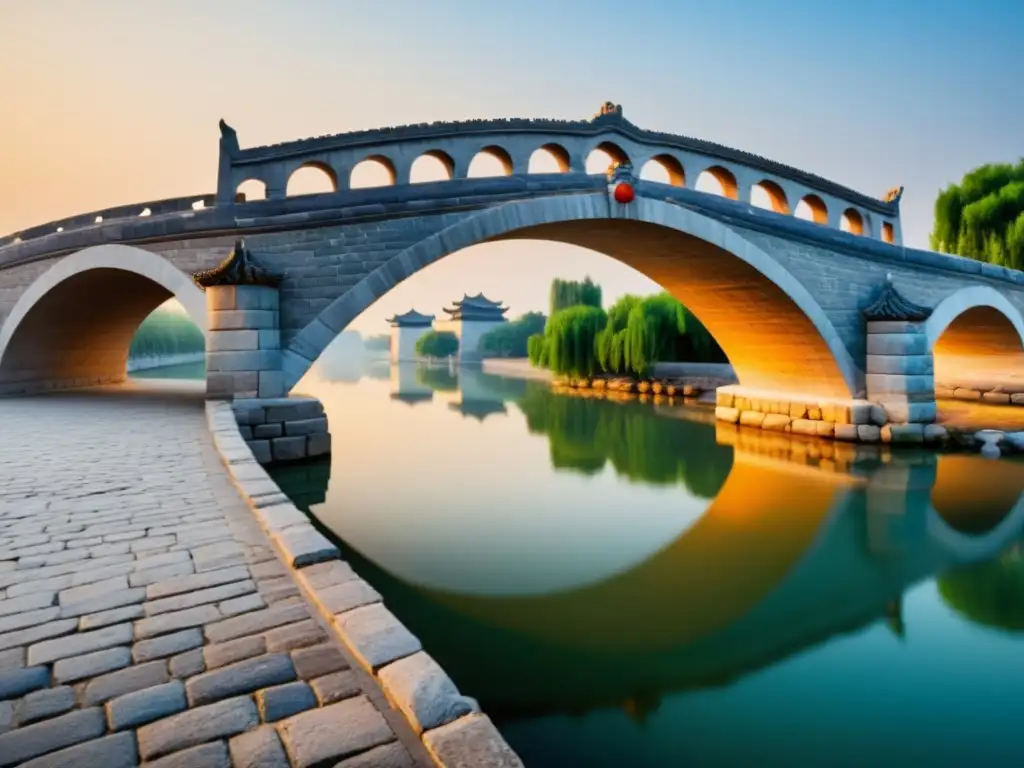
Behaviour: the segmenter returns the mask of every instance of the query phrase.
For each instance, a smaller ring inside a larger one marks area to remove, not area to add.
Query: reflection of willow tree
[[[516,403],[525,415],[530,433],[548,435],[552,462],[556,468],[572,469],[587,474],[599,473],[609,461],[618,473],[632,480],[664,485],[682,484],[693,494],[707,499],[716,496],[731,469],[732,452],[729,447],[716,444],[712,432],[707,426],[680,419],[664,418],[640,403],[611,403],[605,400],[558,395],[545,388],[532,388]]]
[[[1001,556],[993,560],[959,569],[946,574],[938,579],[938,589],[945,603],[964,618],[981,625],[1012,631],[1024,631],[1024,551],[1019,543]]]
[[[458,391],[458,376],[447,367],[418,366],[415,372],[415,376],[417,383],[431,388],[436,391],[447,391],[451,392]]]

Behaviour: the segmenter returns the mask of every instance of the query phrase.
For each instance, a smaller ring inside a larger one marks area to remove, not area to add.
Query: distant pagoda
[[[501,302],[493,302],[481,293],[474,296],[464,295],[463,299],[452,302],[454,309],[444,308],[443,311],[448,314],[451,321],[475,322],[506,322],[504,315],[509,308],[501,306]]]
[[[413,308],[403,314],[397,314],[386,320],[391,327],[390,353],[389,358],[392,363],[415,360],[417,356],[415,349],[417,341],[424,335],[432,330],[435,316],[421,314]]]

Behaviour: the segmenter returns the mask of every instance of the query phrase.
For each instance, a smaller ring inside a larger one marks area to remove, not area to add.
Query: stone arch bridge
[[[241,149],[235,131],[222,122],[217,194],[148,202],[85,214],[0,238],[0,394],[14,394],[124,380],[128,344],[138,323],[164,299],[176,295],[207,332],[209,394],[214,397],[263,398],[287,394],[337,334],[392,287],[440,258],[471,245],[506,239],[540,239],[575,244],[610,255],[656,281],[690,307],[712,332],[732,361],[740,384],[719,391],[719,419],[786,431],[872,441],[885,424],[909,424],[919,432],[935,418],[935,385],[969,372],[1012,381],[1020,366],[1024,321],[1024,273],[902,245],[898,188],[879,200],[794,168],[709,142],[640,129],[609,102],[590,121],[490,120],[404,126]],[[290,174],[312,166],[329,178],[331,192],[288,197]],[[383,165],[392,183],[378,188],[350,188],[351,171],[363,160]],[[411,184],[410,168],[423,155],[442,161],[448,180]],[[500,159],[504,176],[468,178],[470,160],[481,153]],[[529,158],[540,150],[554,157],[559,173],[529,173]],[[607,174],[586,174],[586,157],[599,149],[614,161]],[[253,179],[265,186],[266,200],[248,200],[237,189]],[[635,172],[652,162],[662,167],[666,183],[644,180]],[[697,191],[693,184],[705,173],[718,181],[722,195]],[[753,205],[755,187],[766,193],[767,207]],[[793,216],[800,201],[809,212],[809,221]]]

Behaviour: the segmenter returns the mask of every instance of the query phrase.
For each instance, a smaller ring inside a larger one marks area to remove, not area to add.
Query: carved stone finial
[[[623,109],[621,104],[616,104],[610,101],[606,101],[601,107],[598,113],[593,116],[593,120],[603,119],[608,120],[623,119]]]
[[[609,185],[613,185],[619,182],[626,182],[634,185],[637,180],[637,177],[634,171],[633,166],[629,163],[623,163],[613,162],[606,172],[606,177]]]
[[[215,286],[237,286],[250,285],[277,287],[284,276],[272,272],[256,263],[250,250],[246,248],[243,240],[238,240],[230,254],[217,266],[212,269],[192,274],[193,281],[202,289]]]
[[[914,303],[908,300],[897,291],[894,285],[891,272],[886,277],[886,281],[877,299],[861,312],[868,321],[894,321],[917,322],[926,320],[932,313],[931,309]]]
[[[896,186],[889,189],[882,198],[883,202],[890,203],[894,202],[898,203],[902,196],[904,190],[904,186]]]
[[[221,118],[219,122],[219,127],[221,135],[221,145],[228,150],[229,154],[233,154],[238,152],[240,148],[236,131]]]

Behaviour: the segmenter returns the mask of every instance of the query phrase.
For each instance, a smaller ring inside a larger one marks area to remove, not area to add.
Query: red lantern
[[[614,199],[621,204],[627,204],[631,202],[635,199],[635,191],[632,185],[626,182],[621,182],[614,188]]]

